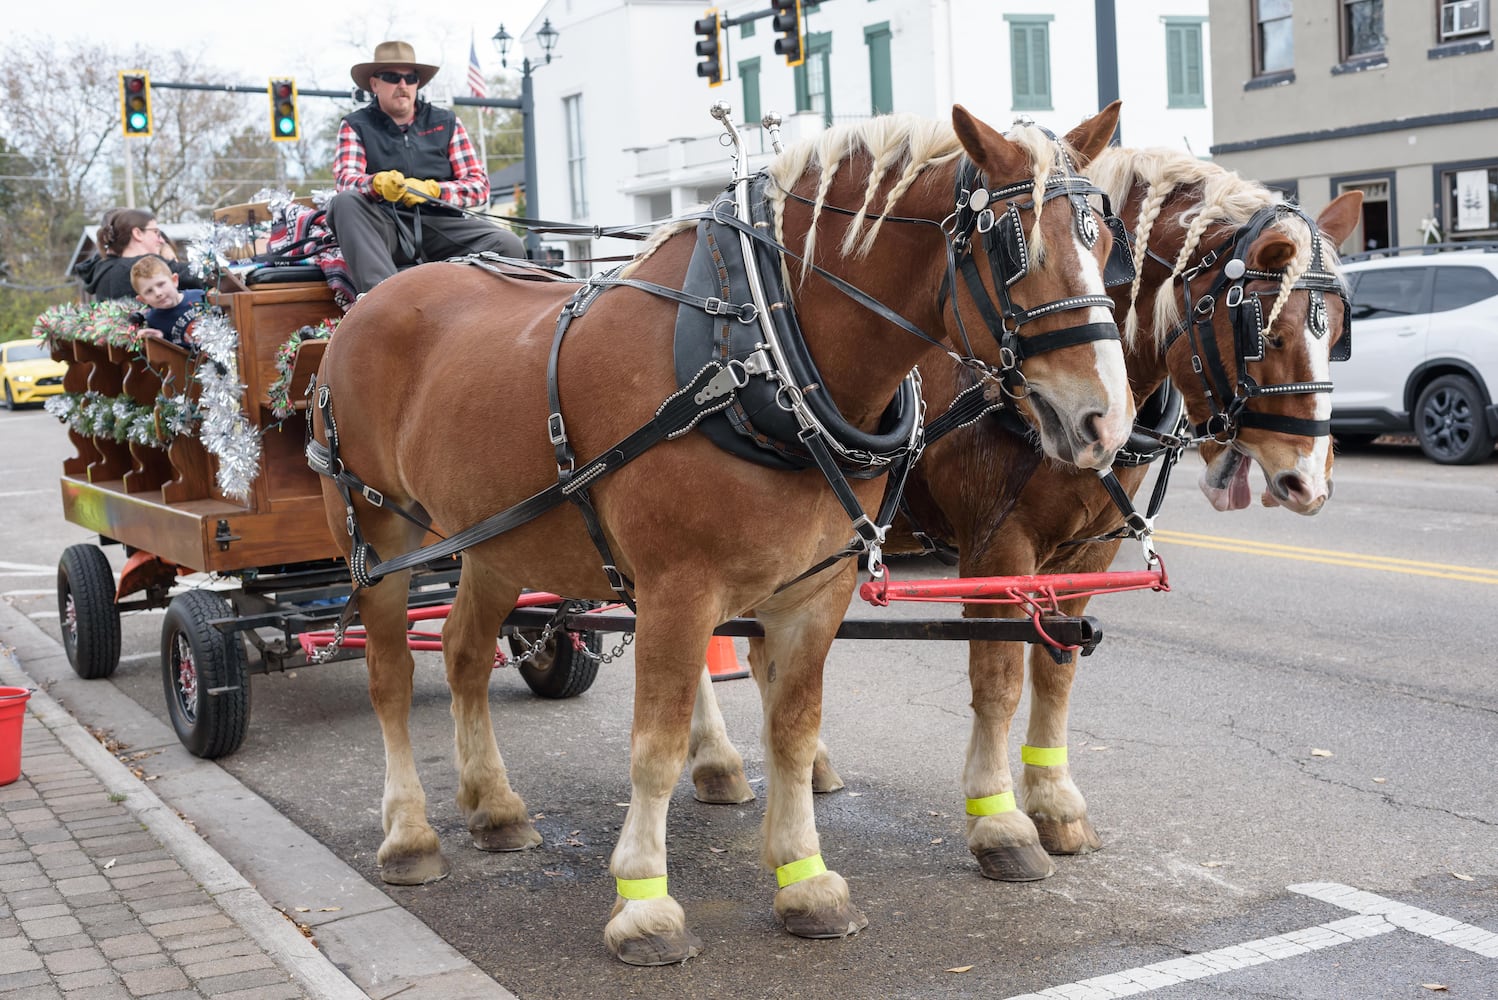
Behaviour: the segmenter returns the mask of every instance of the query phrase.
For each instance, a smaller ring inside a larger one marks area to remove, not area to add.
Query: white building
[[[945,118],[955,102],[1001,129],[1020,113],[1063,133],[1116,97],[1124,99],[1120,136],[1127,145],[1186,147],[1204,156],[1212,144],[1206,0],[906,0],[828,0],[805,4],[806,63],[794,69],[773,50],[777,34],[768,15],[771,0],[726,0],[718,10],[729,26],[721,34],[726,79],[717,87],[696,74],[694,22],[705,15],[706,0],[548,0],[520,39],[532,60],[539,192],[528,207],[532,216],[605,226],[665,219],[718,194],[729,180],[732,163],[708,108],[725,100],[748,133],[751,150],[769,150],[755,121],[765,112],[781,113],[787,141],[813,133],[828,124],[891,110]],[[628,253],[627,243],[581,239],[564,244],[569,258]],[[551,63],[542,65],[536,34],[547,20],[560,35]]]

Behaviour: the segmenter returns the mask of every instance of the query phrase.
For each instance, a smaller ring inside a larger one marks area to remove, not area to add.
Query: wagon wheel
[[[99,547],[88,544],[75,544],[64,551],[59,563],[57,582],[58,602],[62,639],[70,664],[77,675],[85,679],[100,679],[110,677],[118,665],[121,647],[120,615],[114,601],[115,579],[107,558]]]
[[[596,678],[599,664],[597,656],[601,650],[601,638],[598,632],[569,632],[557,630],[532,659],[519,662],[517,669],[534,694],[548,699],[563,699],[577,696],[589,689]],[[511,653],[518,658],[524,656],[529,644],[536,644],[542,636],[541,630],[518,630],[508,638]],[[591,656],[576,648],[574,638],[579,639]]]
[[[174,597],[168,607],[163,626],[161,657],[164,689],[171,722],[182,744],[195,756],[212,760],[232,753],[242,744],[250,716],[250,685],[243,644],[237,634],[225,634],[208,623],[213,620],[232,616],[235,610],[227,600],[209,591],[188,591]]]

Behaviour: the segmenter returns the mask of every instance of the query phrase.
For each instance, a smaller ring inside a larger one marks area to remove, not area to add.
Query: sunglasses
[[[409,85],[417,84],[420,78],[419,73],[415,71],[400,73],[392,71],[382,71],[373,75],[387,84],[395,84],[403,82]]]

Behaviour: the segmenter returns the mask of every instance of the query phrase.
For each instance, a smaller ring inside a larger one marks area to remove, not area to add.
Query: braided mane
[[[949,123],[904,113],[878,116],[862,122],[835,126],[814,137],[792,144],[766,168],[772,182],[768,194],[774,213],[776,238],[784,242],[783,215],[787,194],[804,174],[814,169],[819,171],[810,225],[801,248],[801,280],[805,280],[817,248],[818,223],[838,170],[856,157],[865,156],[869,163],[864,196],[836,251],[842,256],[861,259],[871,251],[885,217],[893,212],[900,199],[925,170],[955,161],[964,152]],[[1057,143],[1036,126],[1016,124],[1005,137],[1028,151],[1037,203],[1057,159]],[[1029,239],[1032,253],[1040,260],[1043,252],[1038,216]],[[893,176],[894,182],[878,208],[873,204],[884,182]]]
[[[1137,149],[1110,147],[1089,164],[1086,173],[1098,187],[1103,188],[1119,211],[1141,184],[1144,188],[1135,229],[1134,263],[1136,273],[1125,323],[1124,340],[1131,347],[1137,339],[1139,322],[1136,312],[1150,237],[1161,214],[1183,231],[1179,248],[1175,251],[1171,274],[1157,289],[1150,331],[1157,344],[1181,318],[1180,298],[1167,287],[1190,266],[1206,233],[1215,226],[1236,228],[1247,223],[1258,210],[1284,202],[1281,194],[1209,161],[1200,160],[1187,153],[1161,148]],[[1311,264],[1311,236],[1300,222],[1282,218],[1273,226],[1293,241],[1297,254],[1285,272],[1280,289],[1264,326],[1272,328],[1294,285]],[[1336,262],[1336,248],[1322,237],[1325,260]]]

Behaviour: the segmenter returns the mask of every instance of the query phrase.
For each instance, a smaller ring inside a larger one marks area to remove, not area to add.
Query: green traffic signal
[[[268,92],[270,100],[272,139],[276,141],[291,141],[299,139],[299,122],[297,108],[297,96],[295,82],[290,78],[272,78],[269,83]]]
[[[151,136],[152,130],[149,75],[143,71],[119,72],[119,81],[121,100],[121,119],[122,133],[126,136]]]

